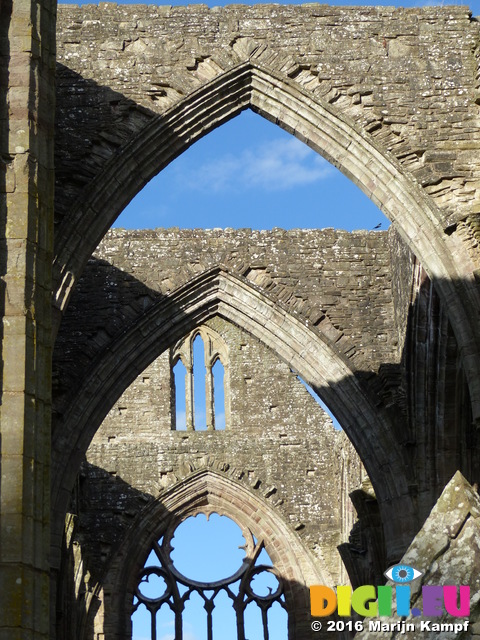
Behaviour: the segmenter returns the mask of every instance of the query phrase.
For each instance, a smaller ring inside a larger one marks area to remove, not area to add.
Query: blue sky
[[[388,227],[388,221],[374,204],[356,186],[329,163],[303,143],[257,114],[247,110],[201,139],[167,167],[142,190],[113,225],[128,228],[148,228],[178,226],[189,228],[243,227],[259,229],[284,228],[316,228],[335,227],[350,230],[357,228],[372,229],[381,222],[383,230]]]
[[[240,528],[229,518],[212,514],[207,522],[206,515],[200,514],[195,517],[191,517],[178,526],[172,541],[173,550],[171,556],[177,570],[189,579],[203,581],[225,580],[234,574],[240,567],[245,556],[245,539]],[[236,626],[236,621],[230,598],[222,591],[214,598],[215,606],[213,613],[213,632],[215,640],[233,640]],[[207,640],[206,627],[206,615],[203,603],[196,594],[186,601],[183,618],[184,640]],[[276,603],[268,614],[270,637],[276,640],[287,640],[287,618],[284,610]],[[247,640],[259,640],[263,636],[260,609],[255,605],[248,605],[245,611],[245,628]],[[169,608],[164,604],[157,614],[157,640],[174,640],[174,617]],[[142,604],[133,617],[133,640],[150,640],[150,631],[151,617]],[[254,577],[250,584],[255,594],[266,596],[277,589],[278,581],[271,573],[262,572]],[[142,582],[140,589],[142,594],[152,599],[162,597],[167,585],[163,579],[152,575],[148,582]],[[255,566],[264,565],[271,566],[271,561],[266,551],[262,549]],[[153,552],[147,561],[147,566],[162,566]],[[229,585],[233,593],[238,593],[238,582]],[[182,596],[186,590],[181,584],[179,589]]]

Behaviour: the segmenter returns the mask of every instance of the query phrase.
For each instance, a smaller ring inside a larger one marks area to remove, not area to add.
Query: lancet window
[[[176,430],[221,430],[229,427],[229,387],[228,364],[228,349],[223,339],[212,329],[202,326],[178,342],[171,351],[172,387],[172,428]]]

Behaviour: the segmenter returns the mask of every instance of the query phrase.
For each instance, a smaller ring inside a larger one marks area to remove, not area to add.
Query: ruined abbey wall
[[[167,488],[199,471],[209,470],[222,474],[244,485],[247,490],[269,504],[281,518],[296,532],[311,554],[323,579],[330,584],[341,583],[348,579],[337,550],[339,544],[347,541],[356,516],[348,494],[362,485],[361,463],[344,432],[334,430],[331,421],[287,366],[270,350],[236,326],[217,317],[206,324],[223,338],[228,348],[228,384],[230,399],[230,418],[224,431],[172,431],[171,374],[169,352],[160,356],[131,385],[112,408],[90,446],[82,469],[78,499],[78,523],[73,540],[80,545],[83,577],[93,585],[102,579],[123,540],[126,530],[134,528],[141,519],[145,504],[161,496]],[[239,507],[236,520],[243,523],[242,511]],[[260,508],[256,516],[260,523],[264,517]],[[204,384],[204,380],[196,376],[194,384]],[[271,548],[272,540],[266,538],[267,551]],[[145,549],[139,547],[138,554],[145,555]],[[162,532],[158,522],[157,537]]]
[[[0,594],[0,639],[91,637],[90,618],[104,605],[107,625],[94,633],[123,640],[137,567],[136,547],[151,540],[159,519],[203,509],[240,510],[245,523],[273,540],[274,556],[289,580],[294,612],[308,609],[307,584],[316,575],[314,534],[324,535],[320,519],[307,523],[306,508],[294,506],[293,485],[270,476],[277,492],[266,497],[256,454],[240,479],[210,461],[205,445],[181,453],[182,465],[162,448],[163,481],[176,480],[152,501],[148,481],[138,480],[142,511],[113,509],[121,488],[120,472],[134,482],[126,447],[115,457],[117,435],[92,446],[89,456],[111,456],[100,473],[84,459],[102,422],[132,383],[176,342],[200,326],[211,325],[246,342],[245,355],[262,352],[291,392],[292,408],[305,404],[323,425],[317,406],[290,372],[299,373],[331,407],[363,461],[377,495],[353,493],[360,521],[342,553],[353,581],[367,582],[402,555],[456,468],[474,483],[480,475],[477,432],[480,419],[479,169],[479,25],[466,6],[411,9],[268,5],[222,7],[66,6],[57,8],[52,0],[6,0],[0,6],[0,158],[2,354],[0,526]],[[91,257],[118,214],[149,180],[203,135],[248,108],[280,125],[337,166],[382,209],[394,225],[388,234],[204,232],[198,242],[190,232],[171,231],[131,236],[132,253],[122,244],[129,234],[118,231]],[[105,514],[105,540],[90,545],[96,578],[76,565],[82,526],[101,529],[95,492],[81,468],[104,487],[114,485]],[[123,594],[114,623],[108,616],[113,594]],[[230,438],[230,432],[186,434],[191,438]],[[309,620],[303,615],[296,638],[309,638]],[[115,554],[113,521],[126,533]],[[208,458],[208,467],[184,476],[184,464],[200,465]],[[299,466],[300,472],[324,474],[321,450],[318,468]],[[260,407],[273,434],[276,428],[267,406]],[[163,426],[169,445],[179,435]],[[473,513],[478,498],[465,489]],[[326,426],[330,444],[341,437]],[[316,447],[310,431],[304,447]],[[439,572],[448,581],[448,562]],[[163,269],[151,268],[155,256]],[[282,491],[282,505],[272,504]],[[462,511],[458,523],[470,517]]]
[[[284,6],[276,5],[215,7],[197,6],[180,7],[139,5],[129,6],[104,3],[99,7],[59,6],[58,27],[58,133],[56,145],[63,164],[56,176],[62,187],[57,196],[56,216],[59,221],[78,195],[80,185],[103,166],[132,134],[213,78],[247,60],[282,75],[317,99],[332,105],[394,155],[434,199],[442,212],[440,221],[445,227],[457,223],[478,209],[478,170],[475,155],[479,142],[477,105],[478,87],[477,61],[478,25],[471,17],[467,6],[432,7],[421,9],[396,9],[389,7],[331,7],[327,5]],[[140,170],[149,173],[149,165]]]
[[[101,630],[115,625],[121,594],[97,592],[97,586],[106,582],[126,537],[141,524],[146,509],[169,488],[196,473],[209,470],[238,482],[272,508],[302,541],[326,584],[340,584],[349,580],[337,548],[341,544],[347,546],[357,515],[348,495],[353,491],[372,490],[358,456],[344,432],[335,430],[330,419],[299,381],[297,374],[266,344],[221,315],[221,310],[201,324],[215,331],[226,344],[224,388],[229,407],[225,431],[175,431],[175,404],[172,362],[174,342],[139,374],[109,411],[88,449],[70,507],[71,519],[70,554],[73,548],[77,593],[96,593],[100,606],[89,607],[84,624]],[[404,306],[406,292],[412,289],[413,261],[393,231],[373,233],[326,230],[261,231],[160,229],[139,231],[111,230],[93,256],[74,295],[59,336],[60,351],[55,360],[66,368],[58,377],[64,388],[74,389],[81,385],[81,373],[94,363],[108,336],[122,331],[135,310],[167,297],[197,276],[220,264],[313,326],[327,325],[326,333],[359,363],[368,363],[372,374],[386,361],[399,365],[405,340],[405,315],[395,310]],[[368,556],[362,538],[354,538],[355,553]],[[68,338],[74,333],[84,338],[74,352]],[[67,377],[70,362],[75,362],[76,380]],[[240,506],[231,516],[242,522],[244,517]],[[367,572],[375,573],[374,561],[366,559]],[[146,550],[139,546],[137,553],[141,559]],[[258,509],[259,524],[266,516]],[[95,345],[92,354],[84,346]],[[157,536],[161,530],[161,519],[157,525]],[[267,551],[273,542],[266,538]],[[194,384],[205,384],[196,377]]]
[[[123,327],[124,323],[156,302],[162,301],[193,278],[219,265],[266,293],[271,299],[334,342],[337,348],[360,370],[377,371],[382,363],[396,364],[400,361],[405,339],[406,310],[412,294],[412,259],[394,232],[346,232],[330,230],[253,231],[249,230],[152,230],[130,231],[116,229],[111,231],[96,251],[87,268],[58,337],[56,363],[58,368],[57,409],[62,410],[64,393],[73,393],[92,361]],[[81,335],[71,336],[75,329]],[[69,366],[74,358],[76,367]]]

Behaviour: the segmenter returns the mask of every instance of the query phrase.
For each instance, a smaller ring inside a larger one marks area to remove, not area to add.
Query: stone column
[[[212,371],[212,366],[211,362],[205,362],[206,373],[205,376],[205,395],[206,417],[206,426],[207,430],[212,431],[215,429],[215,422],[214,399],[214,383]]]
[[[0,640],[39,639],[49,637],[49,466],[50,452],[51,338],[50,303],[53,232],[53,157],[55,30],[56,3],[52,0],[0,0],[0,253],[1,285],[0,295],[1,325],[2,404],[0,411]]]
[[[187,367],[187,370],[185,378],[185,401],[186,423],[186,429],[189,431],[193,431],[195,428],[194,403],[194,387],[193,366],[190,361]]]

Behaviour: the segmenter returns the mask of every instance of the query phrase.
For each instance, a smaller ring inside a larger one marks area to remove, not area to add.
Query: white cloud
[[[325,160],[299,140],[293,138],[289,140],[273,140],[251,149],[244,150],[237,156],[226,154],[213,161],[208,162],[190,171],[188,177],[182,172],[182,186],[197,190],[218,192],[227,191],[241,191],[250,188],[272,191],[286,190],[291,188],[309,184],[325,179],[333,172],[333,168]]]
[[[161,634],[160,640],[175,640],[175,633],[173,632],[167,632],[162,635]],[[169,628],[174,629],[174,622],[172,619],[172,621],[161,623],[159,631],[162,630]]]

